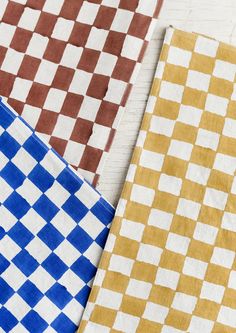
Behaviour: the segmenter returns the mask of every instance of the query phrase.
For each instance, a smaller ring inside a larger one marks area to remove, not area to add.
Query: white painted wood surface
[[[151,42],[148,47],[139,77],[133,89],[124,115],[118,130],[104,170],[99,182],[98,190],[113,204],[116,205],[120,195],[126,175],[129,163],[134,147],[141,122],[153,77],[160,52],[166,27],[170,25],[179,28],[190,31],[198,32],[232,44],[236,45],[236,0],[164,0],[164,4],[162,8],[157,26]]]

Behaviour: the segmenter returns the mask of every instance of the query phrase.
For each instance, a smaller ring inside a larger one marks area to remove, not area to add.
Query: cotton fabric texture
[[[141,65],[145,49],[150,39],[156,23],[162,0],[88,0],[23,0],[19,1],[1,0],[0,21],[0,95],[6,97],[9,104],[39,133],[51,144],[53,148],[90,181],[96,183],[103,166],[133,83],[134,83]]]
[[[109,225],[114,215],[114,209],[102,196],[80,177],[48,146],[37,137],[21,118],[0,101],[0,332],[30,332],[34,333],[49,332],[75,332],[79,323],[83,309],[86,303],[96,269],[108,232]]]
[[[80,328],[78,333],[106,333],[110,332],[141,333],[177,333],[182,332],[203,333],[232,333],[236,331],[236,262],[235,258],[236,242],[236,180],[235,176],[236,160],[236,87],[235,83],[236,63],[236,48],[199,35],[169,28],[166,34],[163,47],[139,136],[117,211]]]

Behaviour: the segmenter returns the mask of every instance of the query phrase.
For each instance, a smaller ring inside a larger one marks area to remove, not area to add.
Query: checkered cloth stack
[[[28,332],[32,333],[49,332],[75,332],[88,297],[90,288],[107,235],[109,226],[114,214],[114,209],[106,200],[85,181],[76,174],[74,170],[49,147],[39,139],[19,116],[1,102],[0,107],[0,332]]]
[[[199,35],[169,28],[167,32],[139,136],[118,207],[81,324],[79,333],[107,333],[112,332],[135,333],[179,333],[183,332],[196,333],[236,333],[236,164],[236,48]]]
[[[116,213],[113,208],[77,171],[81,172],[96,185],[132,86],[135,80],[163,0],[0,0],[0,94],[4,97],[0,102],[0,333],[75,333],[78,328],[78,333],[235,333],[236,329],[236,115],[236,48],[201,35],[168,28],[133,156]]]
[[[1,0],[0,9],[0,95],[6,97],[9,104],[39,133],[51,144],[53,148],[91,182],[96,183],[103,167],[106,158],[132,86],[136,79],[146,47],[154,29],[162,0],[13,0]]]

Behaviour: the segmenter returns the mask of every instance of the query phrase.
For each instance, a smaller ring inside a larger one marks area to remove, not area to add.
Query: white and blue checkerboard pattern
[[[56,152],[39,139],[29,126],[9,107],[0,100],[0,332],[29,333],[54,332],[65,333],[75,332],[79,323],[91,286],[114,213],[113,207],[95,190],[58,156]]]

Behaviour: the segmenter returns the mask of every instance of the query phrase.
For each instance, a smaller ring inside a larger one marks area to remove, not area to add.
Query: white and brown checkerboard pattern
[[[169,28],[166,35],[159,63],[139,136],[117,211],[79,331],[81,333],[148,333],[236,333],[236,150],[236,48],[199,35]]]
[[[128,97],[130,90],[139,70],[146,46],[151,37],[161,5],[162,0],[30,0],[1,0],[0,11],[0,95],[7,98],[7,102],[39,133],[72,165],[82,173],[87,179],[96,183],[111,145],[118,124]]]

